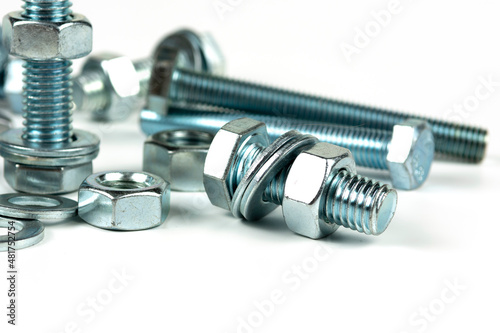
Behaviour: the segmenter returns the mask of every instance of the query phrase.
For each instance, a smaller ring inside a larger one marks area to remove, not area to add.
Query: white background
[[[380,237],[369,237],[344,229],[318,242],[295,235],[286,228],[279,211],[256,224],[236,220],[228,213],[210,205],[204,194],[172,194],[172,208],[166,223],[155,230],[127,233],[104,231],[77,221],[48,227],[42,244],[18,252],[19,278],[18,327],[6,326],[7,283],[0,278],[0,328],[4,332],[86,332],[396,332],[491,332],[500,330],[498,319],[500,293],[498,264],[500,221],[498,214],[500,149],[499,132],[500,85],[476,106],[460,113],[452,108],[472,100],[483,77],[500,83],[499,2],[486,0],[462,1],[401,0],[398,13],[348,62],[341,50],[342,43],[353,44],[357,29],[363,29],[373,21],[372,12],[388,8],[389,0],[326,1],[222,0],[231,9],[221,14],[215,9],[213,0],[143,0],[139,1],[75,0],[74,10],[90,17],[95,29],[95,51],[112,51],[138,58],[148,56],[163,35],[183,26],[213,33],[227,57],[228,75],[319,94],[489,127],[491,135],[487,158],[482,165],[435,164],[427,183],[416,192],[400,192],[398,211],[389,229]],[[93,130],[102,137],[102,149],[94,170],[141,170],[143,137],[136,117],[126,124],[96,125],[79,116],[75,126]],[[18,10],[21,0],[1,0],[0,12]],[[121,284],[113,277],[124,270],[132,279]],[[6,255],[0,254],[0,271],[7,270]],[[268,305],[274,293],[282,293],[278,304]],[[1,178],[1,192],[12,192]],[[87,305],[96,297],[99,311]],[[296,274],[297,266],[306,273]],[[115,293],[109,294],[110,282]]]

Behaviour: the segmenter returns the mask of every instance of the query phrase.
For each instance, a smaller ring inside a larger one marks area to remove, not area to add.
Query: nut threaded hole
[[[170,146],[182,148],[188,148],[209,147],[213,139],[213,135],[209,133],[205,132],[190,130],[175,130],[173,131],[167,131],[161,132],[157,134],[157,139],[162,142]]]
[[[149,175],[141,173],[123,173],[114,172],[110,173],[106,173],[96,178],[97,183],[103,186],[115,189],[121,189],[125,190],[132,189],[139,189],[149,187],[155,184],[155,179]]]

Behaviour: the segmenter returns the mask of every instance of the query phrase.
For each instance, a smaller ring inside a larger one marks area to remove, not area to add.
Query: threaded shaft
[[[396,203],[396,192],[386,185],[361,176],[344,171],[340,171],[329,184],[329,190],[325,196],[325,203],[323,213],[323,218],[331,223],[334,223],[359,232],[371,235],[377,235],[383,232],[392,218]]]
[[[134,66],[138,76],[140,84],[140,96],[142,97],[146,96],[149,87],[149,83],[153,66],[153,59],[149,58],[147,58],[137,61],[134,62]]]
[[[172,100],[203,104],[233,109],[238,109],[260,114],[286,117],[335,124],[354,126],[366,126],[377,129],[391,131],[394,125],[404,122],[409,117],[427,121],[431,127],[436,140],[436,152],[440,157],[449,158],[465,162],[478,163],[484,158],[487,140],[487,131],[483,129],[424,117],[420,117],[382,109],[313,96],[235,80],[198,73],[178,68],[173,75],[173,81],[169,96]]]
[[[328,190],[324,192],[323,204],[321,208],[321,216],[325,221],[369,235],[377,235],[385,231],[394,213],[397,199],[395,191],[386,185],[341,169],[332,179],[327,181]],[[230,184],[229,188],[234,192],[239,183],[248,170],[264,149],[255,145],[241,147],[235,164],[231,171]],[[263,196],[263,200],[279,205],[283,204],[285,184],[292,165],[291,163],[279,173],[271,182],[265,190]]]
[[[25,62],[24,85],[24,130],[23,139],[35,143],[59,143],[69,141],[72,135],[72,111],[73,105],[72,96],[71,67],[73,62],[66,60],[41,61],[29,60]],[[25,0],[24,11],[21,15],[29,20],[53,22],[63,22],[71,18],[71,1],[35,1]]]
[[[51,143],[66,142],[72,137],[72,111],[73,105],[72,101],[71,76],[71,61],[26,61],[25,66],[24,93],[24,130],[23,139],[35,143]]]
[[[24,11],[22,14],[22,16],[30,20],[36,21],[57,22],[63,22],[69,20],[72,13],[71,9],[72,3],[66,0],[50,0],[40,1],[24,0],[25,4],[23,5]]]
[[[106,89],[105,80],[102,73],[98,71],[87,71],[86,73],[75,78],[73,82],[74,100],[77,110],[93,111],[102,110],[110,103],[110,97]]]
[[[177,107],[171,107],[167,117],[159,124],[157,118],[153,123],[143,118],[143,127],[156,126],[147,133],[152,133],[161,130],[169,129],[190,128],[215,133],[226,123],[244,116],[248,116],[254,119],[265,123],[271,140],[275,140],[280,136],[292,129],[315,136],[321,141],[344,147],[352,151],[357,165],[378,169],[387,169],[387,161],[388,147],[391,140],[391,132],[357,127],[349,127],[318,123],[306,122],[269,116],[218,112],[207,110],[189,110]],[[161,128],[156,127],[161,124]]]

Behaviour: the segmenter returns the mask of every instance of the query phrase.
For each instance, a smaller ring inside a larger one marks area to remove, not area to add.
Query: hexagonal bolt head
[[[146,173],[124,172],[103,172],[89,176],[82,184],[79,191],[79,205],[78,214],[86,222],[94,226],[105,229],[127,231],[148,229],[161,225],[165,220],[168,214],[170,206],[170,185],[160,177]]]
[[[91,56],[87,59],[82,70],[83,73],[92,73],[99,78],[99,83],[104,86],[103,94],[101,94],[98,103],[101,104],[99,108],[93,112],[93,117],[97,120],[119,120],[127,118],[132,111],[140,108],[144,100],[140,95],[140,79],[132,61],[127,57],[106,53]],[[74,102],[78,109],[94,109],[86,104],[89,100],[86,96],[87,93],[77,80],[73,86],[74,94]]]
[[[329,189],[328,184],[328,180],[332,179],[340,170],[346,170],[350,172],[355,172],[355,162],[351,153],[348,149],[342,148],[331,144],[320,142],[313,147],[300,153],[292,165],[285,184],[283,206],[283,214],[288,228],[297,233],[304,236],[315,239],[323,238],[337,230],[338,225],[330,223],[325,221],[322,211],[324,207],[324,199]]]
[[[165,131],[154,134],[147,139],[144,145],[143,166],[143,170],[160,176],[169,182],[173,191],[194,192],[204,191],[203,176],[205,161],[208,150],[213,139],[213,135],[209,133],[191,130],[176,130],[174,131]]]
[[[227,210],[231,210],[231,202],[235,188],[231,188],[231,184],[234,186],[230,180],[231,172],[240,156],[240,150],[247,146],[254,144],[266,147],[269,145],[269,137],[264,123],[247,118],[243,118],[229,123],[223,126],[215,136],[210,147],[206,158],[204,172],[204,181],[205,189],[209,198],[213,205]]]
[[[44,167],[20,164],[5,160],[4,163],[4,176],[8,184],[17,191],[38,194],[61,194],[73,192],[77,190],[82,182],[88,175],[92,173],[92,163],[86,163],[72,166]]]
[[[37,60],[68,59],[74,59],[81,58],[89,54],[92,49],[92,27],[90,23],[84,16],[77,14],[73,14],[70,22],[49,22],[31,21],[22,17],[21,12],[14,12],[4,17],[3,24],[3,43],[10,54],[24,59]]]
[[[425,121],[413,119],[410,119],[401,124],[394,126],[393,134],[389,148],[387,159],[387,164],[391,175],[392,183],[395,188],[409,190],[415,189],[421,186],[427,178],[430,171],[434,156],[435,143],[431,127]]]

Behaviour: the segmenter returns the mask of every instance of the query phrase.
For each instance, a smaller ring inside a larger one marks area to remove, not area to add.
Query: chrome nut
[[[355,162],[351,153],[348,149],[342,148],[331,144],[320,142],[311,148],[300,153],[292,165],[285,184],[284,197],[282,205],[284,218],[288,228],[296,233],[310,238],[317,239],[322,238],[336,231],[338,225],[326,222],[323,214],[321,210],[324,205],[323,200],[329,188],[327,187],[328,181],[332,177],[340,170],[346,170],[351,172],[355,172]]]
[[[46,22],[26,20],[21,14],[21,12],[13,12],[4,17],[3,24],[3,43],[10,54],[24,59],[37,60],[66,59],[74,59],[81,58],[89,54],[92,49],[92,27],[90,23],[83,15],[73,14],[70,22]]]
[[[427,178],[430,171],[434,155],[435,143],[431,128],[425,121],[413,119],[410,119],[401,124],[394,126],[393,133],[387,156],[387,164],[390,171],[393,186],[397,188],[409,190],[417,188],[423,184]]]
[[[169,182],[173,191],[194,192],[200,192],[205,190],[203,182],[203,172],[207,153],[214,136],[210,133],[191,130],[174,130],[159,132],[149,137],[144,144],[143,170],[160,176]]]
[[[103,54],[93,55],[87,59],[82,70],[85,73],[91,73],[100,77],[99,81],[104,85],[107,93],[106,99],[101,108],[93,113],[93,117],[98,120],[119,120],[128,117],[132,110],[140,109],[143,99],[140,95],[140,79],[132,61],[127,57],[106,53]],[[76,81],[73,88],[75,105],[83,110],[90,109],[88,106],[84,105],[85,97],[85,93],[79,84],[80,82]]]
[[[27,165],[13,162],[6,159],[4,161],[4,176],[8,184],[17,191],[29,193],[46,194],[61,194],[75,191],[87,176],[92,173],[92,163],[86,163],[78,165],[42,167],[42,166]]]
[[[236,189],[236,182],[231,178],[236,176],[230,171],[238,169],[238,152],[241,148],[250,145],[259,145],[266,148],[269,144],[269,139],[265,124],[245,117],[237,122],[233,121],[223,126],[215,136],[210,147],[206,158],[204,172],[204,182],[205,190],[212,204],[219,207],[230,211],[233,194]]]
[[[170,206],[170,185],[160,177],[152,174],[132,172],[101,172],[87,177],[80,187],[78,200],[79,204],[78,213],[83,220],[92,225],[104,229],[128,231],[149,229],[161,225],[165,220],[168,214]]]

